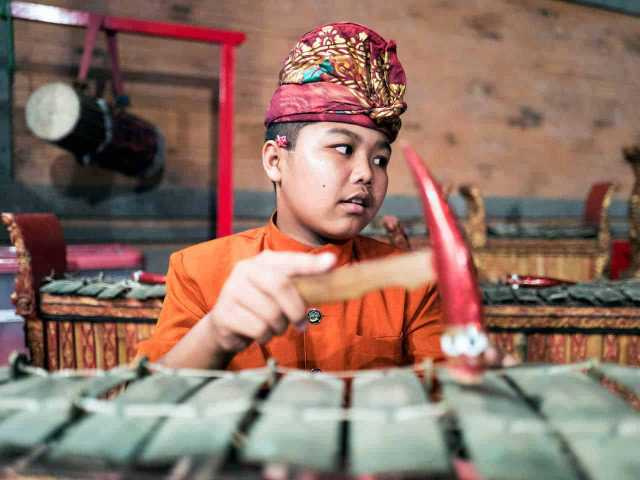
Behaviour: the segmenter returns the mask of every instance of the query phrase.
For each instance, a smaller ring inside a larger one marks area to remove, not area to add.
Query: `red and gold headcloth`
[[[272,98],[264,124],[287,122],[318,121],[332,121],[356,124],[382,131],[393,141],[396,137],[401,125],[399,116],[407,109],[403,98],[406,85],[405,73],[397,57],[395,42],[384,40],[380,35],[364,26],[353,23],[341,22],[319,27],[305,34],[297,43],[286,59],[279,77],[279,86]]]

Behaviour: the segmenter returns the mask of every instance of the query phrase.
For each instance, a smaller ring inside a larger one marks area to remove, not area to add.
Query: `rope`
[[[12,410],[34,412],[66,412],[70,415],[85,414],[95,414],[134,419],[140,418],[205,420],[232,415],[245,415],[252,410],[268,418],[280,417],[287,421],[307,423],[324,422],[374,422],[391,424],[416,421],[427,418],[446,418],[454,411],[447,401],[436,403],[421,403],[401,406],[359,407],[346,408],[320,405],[316,406],[274,403],[270,400],[256,400],[251,398],[223,400],[203,405],[179,403],[160,403],[140,402],[132,403],[88,397],[81,394],[74,398],[55,397],[42,400],[23,398],[0,398],[0,410]],[[121,376],[123,382],[135,378],[141,378],[149,374],[205,378],[239,378],[254,374],[262,374],[273,380],[277,374],[288,375],[303,375],[325,382],[337,379],[369,377],[373,380],[378,376],[398,372],[422,372],[429,378],[433,370],[433,363],[426,361],[421,370],[416,366],[381,370],[333,372],[315,374],[305,371],[277,366],[274,360],[270,359],[266,367],[238,372],[219,370],[175,369],[143,359],[135,365],[120,367],[107,371],[99,369],[87,370],[64,370],[49,372],[41,368],[23,364],[24,359],[16,359],[12,368],[23,374],[44,378],[89,378],[113,376]],[[548,427],[537,420],[521,419],[508,420],[479,417],[485,421],[487,431],[509,433],[539,433]],[[630,415],[611,425],[608,433],[634,438],[640,435],[640,421]],[[592,360],[576,364],[548,366],[544,370],[544,375],[553,375],[587,371],[598,367],[599,361]],[[540,366],[521,366],[507,369],[499,369],[488,372],[490,376],[516,373],[520,375],[530,373],[540,375]],[[566,426],[578,433],[601,432],[602,428],[599,422],[587,423],[576,426]]]
[[[286,417],[304,422],[351,421],[407,422],[422,418],[440,417],[448,413],[448,409],[440,404],[418,404],[403,406],[396,408],[370,408],[358,407],[350,408],[313,406],[301,407],[297,405],[277,405],[269,401],[252,401],[247,399],[218,401],[200,409],[194,405],[169,403],[153,404],[146,403],[128,404],[90,398],[79,398],[70,403],[86,413],[108,415],[124,418],[157,418],[202,419],[220,417],[225,417],[231,414],[244,414],[252,408],[263,415]],[[18,409],[27,409],[20,406],[16,403]],[[28,409],[35,409],[31,404]]]

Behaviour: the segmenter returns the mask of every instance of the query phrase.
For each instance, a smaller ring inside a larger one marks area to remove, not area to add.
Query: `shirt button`
[[[317,368],[313,368],[312,370],[311,368],[311,373],[317,373],[321,372],[321,369]]]
[[[322,314],[319,309],[313,308],[308,310],[306,315],[309,322],[309,323],[314,324],[318,324],[322,318]]]

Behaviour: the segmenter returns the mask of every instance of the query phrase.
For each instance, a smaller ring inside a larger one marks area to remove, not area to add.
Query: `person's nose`
[[[360,183],[368,185],[372,183],[373,177],[373,171],[368,156],[364,154],[360,154],[354,158],[354,163],[351,175],[352,179],[352,183]]]

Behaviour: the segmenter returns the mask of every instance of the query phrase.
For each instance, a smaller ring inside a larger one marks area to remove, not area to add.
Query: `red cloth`
[[[265,126],[273,123],[307,121],[331,121],[355,124],[383,131],[393,141],[396,137],[401,125],[399,117],[406,109],[406,104],[403,100],[406,84],[405,74],[397,56],[395,42],[386,40],[367,27],[354,23],[342,22],[319,27],[305,34],[298,42],[285,61],[280,74],[279,87],[273,95],[265,120]]]
[[[611,243],[611,251],[610,274],[610,279],[619,279],[621,275],[626,269],[630,267],[632,257],[630,244],[628,240],[613,240]]]
[[[263,347],[254,343],[234,357],[228,368],[234,370],[265,366],[267,357],[274,357],[281,366],[311,370],[317,368],[325,371],[346,370],[402,365],[418,362],[428,357],[437,360],[443,360],[439,339],[443,329],[440,312],[440,304],[435,283],[409,292],[400,288],[392,288],[371,292],[359,299],[345,302],[311,306],[320,310],[322,317],[317,324],[309,324],[303,333],[291,327],[282,335],[274,338]],[[237,262],[256,255],[265,249],[314,253],[330,251],[337,255],[337,264],[341,265],[401,252],[393,247],[366,237],[359,236],[344,243],[313,247],[302,244],[282,233],[271,221],[267,226],[193,246],[172,255],[167,280],[167,293],[159,319],[152,337],[138,345],[138,354],[147,356],[153,361],[164,355],[213,307],[226,280]]]

